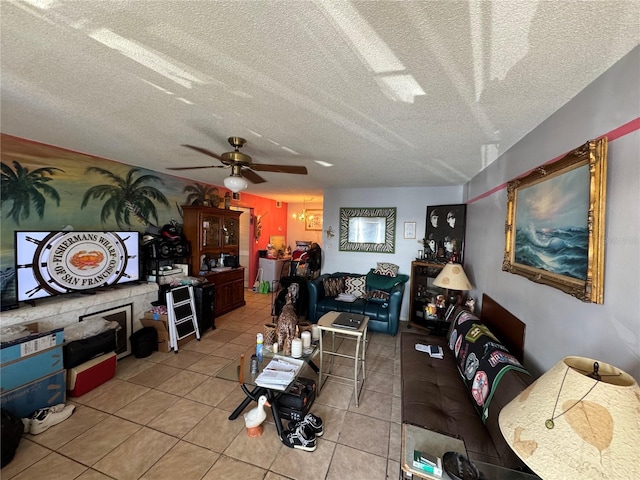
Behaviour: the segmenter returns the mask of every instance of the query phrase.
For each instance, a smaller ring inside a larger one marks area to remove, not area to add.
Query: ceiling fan
[[[255,184],[263,183],[267,181],[255,172],[258,171],[297,174],[308,174],[307,169],[303,166],[296,166],[269,164],[257,164],[253,162],[251,157],[239,151],[247,141],[243,138],[239,137],[229,137],[228,142],[234,147],[234,151],[225,153],[219,155],[207,149],[196,146],[185,144],[181,145],[219,160],[223,165],[213,165],[189,167],[171,167],[167,170],[184,170],[208,168],[232,168],[231,176],[226,178],[224,182],[226,187],[235,192],[245,189],[247,185],[245,178]]]

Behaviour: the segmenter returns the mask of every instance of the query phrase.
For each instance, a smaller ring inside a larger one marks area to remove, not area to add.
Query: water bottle
[[[256,351],[256,355],[258,359],[259,362],[262,362],[263,356],[263,341],[264,343],[263,334],[258,332],[257,336]]]

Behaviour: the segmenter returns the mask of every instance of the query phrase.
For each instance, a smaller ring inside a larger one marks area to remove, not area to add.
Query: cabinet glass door
[[[217,247],[221,245],[220,238],[220,218],[217,216],[204,216],[202,220],[202,247]]]
[[[239,246],[239,222],[237,218],[224,217],[223,236],[223,246]]]

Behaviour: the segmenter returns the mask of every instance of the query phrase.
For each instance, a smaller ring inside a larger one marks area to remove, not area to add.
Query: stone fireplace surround
[[[39,322],[39,331],[45,331],[66,326],[79,321],[80,317],[122,306],[131,303],[133,311],[133,332],[141,328],[140,319],[158,298],[158,285],[154,282],[135,285],[119,285],[95,291],[95,294],[69,294],[35,300],[35,307],[22,303],[18,309],[0,313],[0,327]]]

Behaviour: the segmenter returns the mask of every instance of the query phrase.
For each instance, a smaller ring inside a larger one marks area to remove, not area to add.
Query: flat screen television
[[[75,292],[88,292],[94,289],[138,280],[140,275],[139,260],[139,232],[131,231],[121,232],[101,231],[15,231],[15,254],[18,301],[31,301],[39,298]]]

